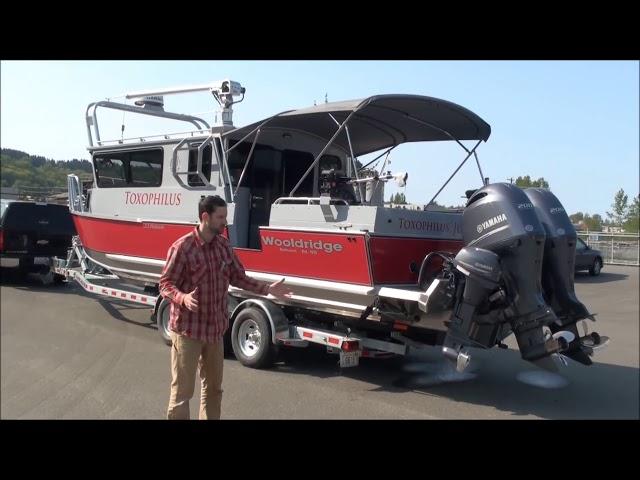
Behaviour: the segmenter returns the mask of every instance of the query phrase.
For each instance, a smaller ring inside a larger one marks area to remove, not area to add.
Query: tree
[[[531,180],[530,175],[523,176],[525,177],[520,176],[516,179],[515,183],[518,187],[523,188],[533,188],[531,187],[549,189],[549,183],[542,177],[536,180]]]
[[[578,229],[587,229],[591,231],[602,231],[603,220],[601,215],[597,214],[591,215],[586,212],[578,212],[568,216],[573,224],[578,225]]]
[[[56,187],[65,188],[67,180],[67,175],[73,173],[81,177],[92,177],[92,167],[90,161],[74,159],[70,162],[59,160],[53,160],[40,156],[33,156],[21,151],[2,148],[0,152],[0,183],[2,187]]]
[[[614,198],[614,202],[611,206],[612,208],[612,212],[607,212],[607,215],[611,221],[615,226],[622,226],[626,218],[628,206],[628,194],[627,196],[622,188],[616,194]]]
[[[639,233],[640,229],[640,194],[633,198],[633,203],[629,207],[625,219],[624,225],[623,225],[625,232],[632,233]]]
[[[602,218],[599,214],[595,214],[592,216],[586,213],[584,220],[584,222],[589,230],[594,231],[602,231]]]
[[[396,204],[407,204],[406,199],[404,193],[398,193],[396,194],[391,196],[391,200],[390,198],[391,203]]]
[[[584,214],[582,212],[578,212],[569,216],[570,219],[572,223],[577,224],[581,222],[584,218]]]

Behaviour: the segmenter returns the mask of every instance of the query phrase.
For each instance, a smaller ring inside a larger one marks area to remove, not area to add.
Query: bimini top
[[[304,132],[324,139],[328,142],[337,131],[338,125],[328,114],[332,115],[340,124],[349,119],[347,125],[354,155],[359,156],[403,143],[424,141],[487,140],[491,132],[490,126],[478,116],[466,108],[444,100],[425,96],[395,94],[393,95],[379,95],[362,99],[322,104],[308,108],[283,112],[258,122],[228,132],[224,135],[233,140],[239,140],[262,125],[261,129],[286,129]],[[347,135],[342,131],[332,143],[346,152],[350,151]]]

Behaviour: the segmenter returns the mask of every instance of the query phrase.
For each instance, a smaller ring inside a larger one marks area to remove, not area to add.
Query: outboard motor
[[[604,341],[596,332],[581,338],[577,330],[576,322],[585,319],[595,320],[584,305],[577,299],[574,287],[575,252],[577,237],[575,230],[566,212],[557,197],[547,189],[535,188],[529,188],[524,191],[534,208],[545,230],[546,235],[542,273],[542,286],[546,302],[555,312],[557,320],[549,327],[554,334],[560,331],[570,331],[574,337],[564,354],[585,365],[591,365],[592,361],[587,353],[589,344],[596,345]],[[587,351],[582,349],[587,345]]]
[[[485,347],[493,346],[497,340],[501,329],[500,318],[495,319],[488,314],[488,308],[492,302],[504,300],[504,291],[500,289],[500,282],[502,274],[498,255],[490,251],[474,247],[463,247],[453,259],[451,267],[456,270],[458,276],[463,275],[457,283],[454,310],[442,351],[445,356],[456,363],[457,370],[464,371],[470,360],[470,356],[462,349],[466,345],[477,345]]]
[[[558,318],[544,299],[541,280],[546,234],[532,203],[522,189],[512,184],[499,183],[485,186],[473,193],[469,199],[463,215],[463,238],[466,246],[458,253],[453,261],[456,273],[463,281],[458,282],[457,296],[451,322],[443,346],[444,355],[457,361],[459,370],[466,363],[458,357],[467,354],[461,350],[465,345],[489,348],[514,331],[522,357],[527,360],[546,364],[550,355],[564,351],[573,337],[565,331],[555,335],[545,335],[545,329],[558,322]]]

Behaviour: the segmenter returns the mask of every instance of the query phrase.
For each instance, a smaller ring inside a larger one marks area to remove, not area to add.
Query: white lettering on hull
[[[268,235],[266,235],[261,237],[264,244],[268,246],[273,246],[280,247],[281,251],[292,253],[298,252],[291,248],[298,248],[303,249],[303,253],[306,250],[313,254],[317,254],[317,252],[323,252],[328,254],[339,253],[343,251],[343,245],[339,243],[334,243],[326,242],[322,240],[318,240],[286,239],[275,238]]]

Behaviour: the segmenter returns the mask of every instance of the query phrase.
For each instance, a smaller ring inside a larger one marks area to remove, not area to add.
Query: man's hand
[[[268,293],[276,297],[287,297],[291,296],[292,292],[289,288],[284,285],[285,278],[282,279],[268,286]]]
[[[199,304],[196,298],[198,291],[198,286],[193,291],[183,297],[183,304],[189,311],[194,312],[198,311]]]

